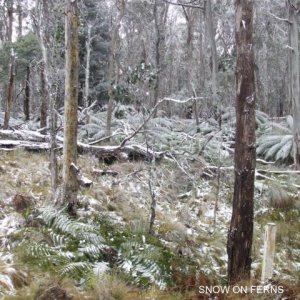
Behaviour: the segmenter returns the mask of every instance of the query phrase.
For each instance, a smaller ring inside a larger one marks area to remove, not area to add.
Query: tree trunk
[[[18,38],[21,38],[23,34],[23,10],[21,1],[19,0],[17,6],[18,22]]]
[[[236,83],[236,121],[235,154],[235,178],[233,202],[233,209],[230,228],[228,235],[227,247],[228,257],[228,280],[231,285],[242,280],[249,280],[251,267],[251,253],[253,229],[253,208],[254,186],[256,156],[255,141],[255,89],[254,68],[253,39],[252,33],[253,21],[253,0],[235,0],[235,34],[237,50]]]
[[[40,67],[40,71],[41,89],[41,97],[40,116],[40,127],[43,128],[47,127],[47,121],[48,109],[49,95],[47,85],[47,81],[45,73],[45,64],[46,63],[42,62]]]
[[[13,23],[13,9],[14,1],[12,0],[7,0],[7,26],[6,24],[7,30],[7,34],[6,32],[7,40],[8,42],[12,42]]]
[[[78,15],[77,0],[66,0],[65,11],[65,39],[66,51],[65,55],[66,59],[65,68],[65,97],[64,128],[64,138],[63,161],[63,200],[68,206],[68,210],[70,214],[75,214],[75,208],[77,200],[78,183],[76,175],[71,169],[72,164],[76,165],[77,157],[77,120],[78,98],[78,66],[79,60],[78,37]]]
[[[56,132],[56,117],[55,108],[56,98],[53,92],[52,77],[53,72],[51,67],[53,62],[53,58],[50,54],[50,33],[48,29],[50,28],[50,15],[49,0],[36,0],[36,6],[40,17],[37,26],[37,33],[39,38],[39,42],[42,50],[43,60],[41,64],[41,102],[40,113],[41,117],[40,124],[41,128],[47,127],[48,104],[49,105],[50,141],[50,161],[51,183],[51,195],[52,201],[56,201],[56,194],[58,182],[58,171],[56,151],[57,151]]]
[[[30,66],[27,66],[27,72],[25,84],[25,89],[24,106],[24,110],[25,120],[28,121],[30,120]]]
[[[158,0],[155,0],[154,3],[154,12],[153,10],[154,15],[155,33],[156,38],[155,45],[155,57],[156,77],[154,87],[154,100],[153,107],[156,105],[159,99],[160,84],[161,64],[160,48],[161,40],[161,35],[159,23],[158,8]],[[156,112],[155,110],[154,117],[156,117]]]
[[[218,89],[217,84],[218,84],[217,79],[218,66],[217,65],[217,54],[215,36],[215,30],[213,24],[213,17],[211,5],[211,0],[206,0],[206,4],[205,9],[206,16],[207,30],[210,43],[211,53],[211,69],[212,95],[213,105],[218,105],[217,92]]]
[[[289,38],[291,45],[291,49],[292,49],[290,53],[291,57],[291,66],[290,70],[291,74],[290,76],[291,82],[290,81],[291,87],[291,99],[293,114],[293,126],[294,148],[294,161],[295,167],[298,171],[300,168],[300,95],[299,72],[299,49],[298,42],[299,44],[298,35],[298,10],[291,6],[289,6],[289,18],[291,22],[289,33]]]
[[[91,47],[91,40],[92,42],[91,35],[91,30],[92,26],[93,25],[89,24],[87,26],[87,31],[86,50],[86,61],[85,76],[85,80],[84,99],[84,106],[86,109],[89,105],[89,89],[90,71],[90,65]]]
[[[117,0],[117,4],[119,1],[121,6],[120,8],[119,15],[116,21],[116,23],[112,31],[111,44],[111,51],[109,61],[109,68],[108,72],[109,72],[108,76],[109,80],[109,87],[108,94],[109,98],[107,112],[107,114],[106,135],[109,136],[111,135],[111,128],[113,108],[113,100],[114,96],[113,93],[114,85],[115,87],[118,83],[118,76],[119,70],[118,70],[116,62],[117,58],[117,40],[119,37],[119,31],[121,24],[122,19],[124,15],[125,11],[126,0]]]
[[[167,17],[168,11],[168,7],[166,3],[159,4],[161,1],[155,0],[153,10],[154,19],[155,33],[155,61],[156,75],[154,85],[154,96],[153,103],[152,107],[155,107],[158,102],[161,95],[161,86],[163,66],[162,62],[163,50],[165,46],[165,28]],[[155,118],[157,111],[155,110],[153,117]],[[163,6],[161,11],[159,11],[159,6]]]
[[[7,88],[6,98],[5,109],[4,123],[3,127],[4,129],[8,129],[10,116],[13,100],[14,87],[15,75],[15,54],[13,49],[11,49],[11,53],[9,65],[9,80]]]

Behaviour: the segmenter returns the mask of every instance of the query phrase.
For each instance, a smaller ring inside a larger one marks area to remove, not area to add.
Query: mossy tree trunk
[[[228,255],[228,280],[231,285],[242,280],[249,280],[251,267],[251,253],[253,230],[253,205],[256,156],[255,139],[255,101],[256,97],[255,92],[254,65],[253,40],[252,30],[253,30],[253,0],[235,0],[235,33],[237,52],[236,79],[236,121],[235,154],[235,178],[232,215],[230,229],[228,233],[227,249]]]
[[[76,175],[72,170],[72,164],[76,164],[77,156],[77,120],[78,98],[78,68],[79,60],[78,37],[78,22],[79,24],[77,1],[75,0],[66,0],[65,5],[65,42],[66,50],[65,55],[66,59],[65,66],[65,101],[64,124],[64,136],[63,159],[63,202],[67,204],[69,213],[74,214],[77,200],[78,183]]]

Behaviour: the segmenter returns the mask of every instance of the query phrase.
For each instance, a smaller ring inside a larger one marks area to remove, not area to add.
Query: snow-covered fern
[[[257,140],[257,155],[267,160],[274,161],[281,163],[290,163],[293,158],[293,153],[294,149],[293,144],[293,135],[292,131],[293,125],[293,118],[288,115],[282,123],[271,122],[267,124],[264,132]]]

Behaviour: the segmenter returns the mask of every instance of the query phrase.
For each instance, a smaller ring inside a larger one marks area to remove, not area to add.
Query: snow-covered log
[[[49,142],[50,137],[34,131],[26,130],[0,130],[0,140],[19,140],[23,141],[42,142]]]
[[[50,149],[49,143],[37,142],[26,141],[20,140],[0,140],[0,149],[23,149],[29,151],[45,151]]]
[[[124,161],[131,160],[146,160],[148,161],[154,159],[158,160],[162,158],[164,154],[163,152],[157,152],[140,145],[106,146],[98,146],[90,145],[79,142],[77,144],[79,154],[80,153],[91,153],[108,164],[118,160]],[[25,150],[38,151],[45,151],[50,149],[50,137],[33,131],[23,130],[19,130],[15,131],[11,130],[0,130],[0,147],[7,149],[20,148]],[[57,135],[58,147],[63,147],[63,138],[58,136]]]

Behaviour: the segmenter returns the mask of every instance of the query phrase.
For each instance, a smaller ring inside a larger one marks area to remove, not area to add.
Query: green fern
[[[159,264],[160,256],[160,249],[152,245],[141,243],[134,241],[128,241],[121,244],[119,252],[119,264],[122,269],[126,272],[132,275],[136,283],[146,285],[153,283],[161,288],[165,288],[168,276],[169,276],[168,272],[162,268]]]
[[[294,149],[293,144],[293,136],[292,132],[293,124],[293,119],[291,116],[287,116],[283,122],[279,123],[271,122],[266,125],[265,132],[257,140],[257,155],[267,160],[272,160],[281,163],[290,163],[293,159],[293,153]]]
[[[95,226],[81,222],[73,220],[65,213],[64,214],[64,209],[59,211],[52,207],[48,207],[41,209],[41,219],[45,222],[47,226],[59,232],[70,235],[70,236],[79,240],[83,240],[100,246],[104,241],[103,237],[100,234]]]
[[[56,272],[60,276],[70,276],[79,280],[89,274],[99,274],[107,271],[112,262],[111,258],[108,254],[107,250],[112,249],[99,232],[101,227],[96,224],[88,224],[83,221],[73,219],[65,213],[64,209],[58,210],[53,207],[49,206],[41,209],[40,218],[45,222],[45,229],[39,230],[38,241],[27,241],[22,245],[26,247],[27,257],[32,263]],[[139,242],[126,236],[126,241],[120,243],[118,251],[114,250],[116,257],[115,264],[125,272],[131,275],[134,282],[144,286],[153,283],[161,287],[165,287],[170,270],[161,265],[162,258],[161,249],[153,245]]]
[[[89,262],[81,261],[79,262],[72,262],[65,265],[59,269],[59,274],[62,276],[68,275],[73,273],[82,275],[89,273],[93,268],[93,264]]]

